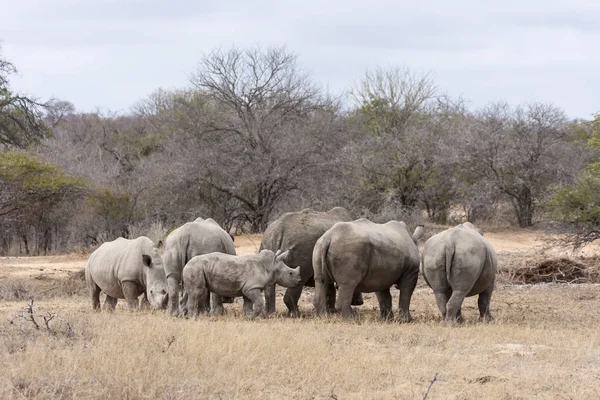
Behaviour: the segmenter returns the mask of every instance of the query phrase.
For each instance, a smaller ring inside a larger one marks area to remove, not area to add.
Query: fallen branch
[[[437,380],[438,373],[436,373],[433,378],[432,378],[428,387],[425,393],[424,392],[423,400],[424,400],[427,398],[431,388],[433,385]]]
[[[17,325],[16,321],[21,321],[30,322],[36,330],[43,331],[53,335],[55,335],[59,332],[49,324],[54,319],[61,321],[66,328],[66,332],[63,333],[68,337],[73,337],[74,331],[70,323],[56,313],[52,313],[48,312],[45,316],[42,316],[44,330],[36,318],[40,317],[34,313],[33,306],[33,299],[30,299],[26,307],[19,312],[17,312],[9,322],[12,325]],[[19,326],[23,331],[23,322]]]

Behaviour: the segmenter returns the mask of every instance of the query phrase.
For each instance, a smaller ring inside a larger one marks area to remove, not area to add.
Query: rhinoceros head
[[[278,250],[274,257],[273,264],[271,268],[274,274],[275,280],[278,285],[286,287],[294,287],[300,284],[301,282],[300,270],[299,266],[293,269],[288,267],[285,263],[290,252],[289,250],[282,252]]]
[[[153,308],[158,309],[163,309],[167,307],[168,296],[167,291],[167,281],[161,257],[155,249],[149,254],[145,254],[142,256],[143,260],[146,285],[146,294],[149,301]]]

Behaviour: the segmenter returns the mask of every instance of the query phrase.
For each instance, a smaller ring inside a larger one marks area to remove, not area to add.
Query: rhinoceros
[[[235,255],[235,249],[233,240],[230,234],[223,229],[212,219],[197,218],[195,221],[187,223],[171,232],[166,239],[164,248],[163,257],[165,272],[167,277],[170,302],[170,314],[179,315],[179,293],[181,286],[181,273],[187,262],[196,256],[216,252]],[[215,314],[223,312],[222,305],[222,299],[213,298],[213,306]],[[211,304],[207,297],[207,305]]]
[[[379,302],[381,319],[393,319],[390,287],[395,284],[400,290],[399,306],[401,319],[411,320],[409,309],[411,297],[418,279],[419,267],[419,254],[416,242],[423,235],[423,227],[419,225],[412,236],[404,222],[392,221],[382,224],[377,224],[363,218],[352,222],[339,222],[332,226],[316,243],[313,254],[315,289],[314,305],[316,313],[320,314],[326,311],[326,299],[327,285],[336,282],[339,288],[335,305],[345,319],[352,317],[351,299],[354,292],[375,292]]]
[[[312,255],[316,241],[330,228],[337,222],[353,220],[351,216],[347,210],[341,207],[336,207],[326,212],[319,212],[307,209],[297,212],[286,213],[268,226],[264,234],[260,249],[267,249],[273,251],[288,249],[290,253],[286,261],[289,266],[300,266],[300,272],[302,280],[300,285],[287,289],[283,300],[288,309],[289,316],[299,316],[298,302],[302,292],[303,286],[314,286]],[[265,288],[266,312],[271,313],[275,311],[275,285]],[[334,311],[335,289],[332,283],[327,289],[329,311]],[[360,293],[356,293],[353,297],[353,305],[362,305],[362,297]]]
[[[126,299],[130,310],[138,309],[138,296],[144,293],[143,304],[149,303],[156,309],[166,308],[168,299],[166,278],[161,257],[154,244],[149,238],[143,236],[131,240],[120,237],[113,241],[104,243],[90,255],[85,268],[85,276],[87,285],[89,289],[94,310],[100,310],[100,291],[106,294],[104,309],[114,309],[119,299]]]
[[[468,296],[478,295],[478,306],[481,318],[491,321],[490,300],[494,286],[497,267],[497,256],[491,245],[483,236],[481,229],[468,222],[434,235],[426,242],[422,256],[422,275],[429,286],[433,289],[438,307],[443,317],[447,322],[452,323],[462,320],[461,309],[464,298]]]
[[[269,250],[262,250],[259,254],[234,256],[220,253],[212,253],[194,257],[186,265],[183,270],[183,281],[187,296],[187,312],[190,317],[197,317],[199,313],[203,314],[207,311],[205,305],[205,299],[208,295],[209,291],[224,296],[243,296],[243,310],[246,315],[258,315],[262,313],[264,305],[263,291],[266,286],[275,283],[287,287],[293,287],[300,283],[301,277],[299,268],[291,269],[283,261],[289,255],[288,251],[275,253]]]

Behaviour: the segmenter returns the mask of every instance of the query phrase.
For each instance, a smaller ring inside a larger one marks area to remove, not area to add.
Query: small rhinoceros
[[[462,319],[461,308],[464,298],[468,296],[479,295],[478,304],[481,319],[492,320],[490,312],[490,301],[494,285],[497,268],[497,255],[488,241],[484,239],[482,232],[475,226],[468,222],[434,235],[426,242],[422,256],[422,275],[429,286],[433,289],[440,312],[447,322],[452,323]]]
[[[206,219],[198,218],[194,221],[187,223],[171,232],[166,239],[163,257],[168,283],[168,287],[170,302],[170,314],[175,315],[179,314],[179,293],[181,282],[181,273],[187,262],[196,256],[214,252],[218,252],[235,255],[235,250],[232,236],[223,229],[211,218]],[[223,299],[218,299],[213,295],[213,308],[215,313],[223,313],[222,303]],[[210,304],[209,297],[206,298],[208,307]]]
[[[382,224],[377,224],[363,218],[352,222],[339,222],[332,226],[315,244],[313,256],[315,287],[314,305],[317,314],[326,311],[326,287],[334,281],[339,287],[335,306],[342,314],[344,318],[352,317],[351,299],[355,291],[364,293],[375,292],[379,303],[382,320],[393,318],[390,288],[395,284],[400,290],[400,308],[401,318],[411,320],[409,309],[411,297],[418,279],[419,265],[419,253],[416,243],[423,233],[423,227],[419,225],[412,236],[404,222],[392,221]]]
[[[275,283],[285,287],[292,287],[298,285],[301,280],[299,268],[291,269],[283,262],[288,255],[288,251],[276,254],[269,250],[263,250],[259,254],[235,256],[219,253],[213,253],[194,257],[186,265],[183,270],[183,282],[187,297],[187,309],[189,317],[197,317],[199,313],[206,314],[205,299],[210,291],[222,296],[243,296],[243,310],[246,315],[254,314],[254,316],[261,314],[264,307],[264,297],[263,292],[266,286]]]
[[[281,250],[289,250],[289,255],[286,260],[287,265],[299,266],[302,279],[301,284],[286,290],[283,300],[289,311],[288,316],[299,316],[298,303],[304,286],[314,286],[312,254],[316,242],[323,234],[337,222],[353,220],[350,214],[345,208],[335,207],[326,212],[319,212],[308,208],[298,212],[287,212],[267,227],[261,243],[260,250],[266,249],[274,251]],[[265,288],[266,309],[267,313],[275,312],[275,284]],[[335,288],[332,283],[327,289],[327,304],[330,312],[335,310]],[[363,303],[362,295],[358,292],[353,295],[352,305],[359,305]]]
[[[85,279],[91,295],[93,309],[97,311],[100,307],[99,295],[102,290],[106,295],[104,309],[114,309],[119,299],[125,299],[132,310],[138,309],[138,296],[144,293],[143,304],[148,302],[156,309],[166,309],[168,299],[166,278],[161,258],[154,244],[149,238],[143,236],[131,240],[120,237],[113,241],[104,243],[90,255],[85,268]]]

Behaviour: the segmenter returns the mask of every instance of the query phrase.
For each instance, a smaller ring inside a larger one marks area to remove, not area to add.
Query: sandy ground
[[[8,276],[15,277],[36,277],[45,276],[55,278],[67,277],[69,272],[75,272],[84,268],[89,254],[68,254],[70,255],[30,257],[0,257],[0,279]],[[235,245],[237,254],[250,254],[258,252],[262,235],[244,235],[235,238]]]
[[[484,235],[494,247],[498,254],[531,253],[543,252],[556,256],[600,256],[600,245],[592,244],[575,253],[567,249],[548,248],[550,236],[540,231],[530,230],[511,230],[509,231],[488,232]],[[78,271],[84,267],[89,254],[68,254],[70,255],[35,257],[0,257],[0,278],[7,276],[22,277],[51,276],[55,278],[66,276],[70,272]],[[237,255],[257,253],[263,236],[259,234],[252,235],[244,235],[235,237],[235,246]]]

